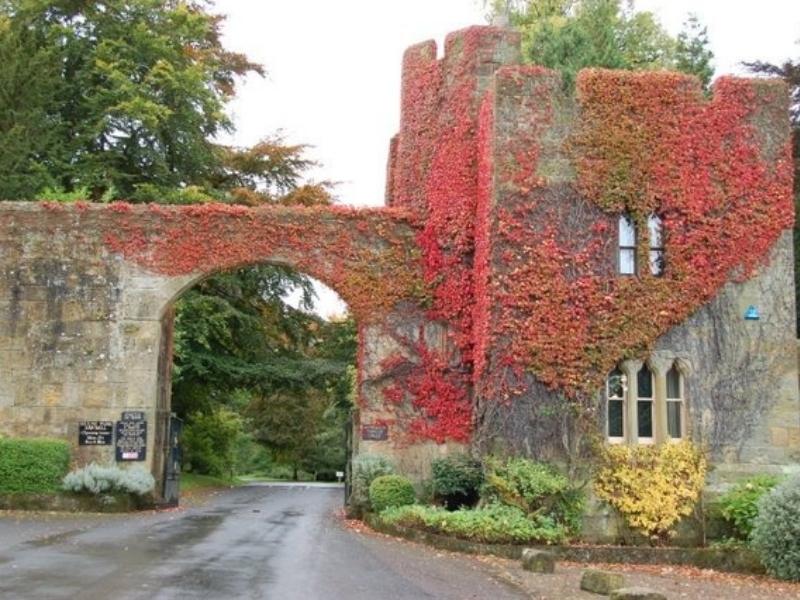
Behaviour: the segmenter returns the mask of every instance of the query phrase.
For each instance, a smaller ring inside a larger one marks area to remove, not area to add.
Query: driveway
[[[345,526],[338,514],[344,493],[340,487],[253,485],[227,490],[208,498],[202,505],[177,510],[120,515],[62,515],[35,513],[0,513],[0,598],[37,600],[66,598],[97,599],[247,598],[359,600],[392,599],[516,599],[528,596],[498,578],[498,568],[476,558],[453,555],[375,535],[363,535]]]

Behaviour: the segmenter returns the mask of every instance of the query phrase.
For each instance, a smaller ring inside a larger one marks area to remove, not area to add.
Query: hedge
[[[0,493],[46,493],[60,491],[62,479],[67,473],[70,462],[70,446],[66,441],[49,439],[24,439],[0,438]]]

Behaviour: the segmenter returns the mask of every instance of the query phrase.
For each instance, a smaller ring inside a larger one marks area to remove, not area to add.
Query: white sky
[[[472,24],[485,24],[485,12],[479,0],[215,0],[215,12],[228,16],[224,29],[224,46],[247,54],[251,60],[263,64],[269,74],[263,79],[252,75],[240,87],[230,110],[238,131],[229,142],[247,146],[282,128],[288,142],[311,144],[309,156],[322,164],[312,177],[339,182],[335,193],[342,203],[361,205],[382,205],[388,142],[399,126],[400,61],[407,46],[434,37],[440,44],[447,33]],[[800,0],[636,0],[637,9],[654,11],[670,33],[677,34],[688,13],[694,11],[708,28],[717,74],[741,72],[739,61],[759,59],[776,62],[800,56]],[[323,314],[342,311],[327,292],[320,297]]]

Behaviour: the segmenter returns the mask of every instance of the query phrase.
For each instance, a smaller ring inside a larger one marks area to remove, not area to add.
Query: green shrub
[[[0,493],[47,493],[60,491],[61,481],[68,470],[70,459],[70,448],[68,443],[62,440],[1,438],[0,443]]]
[[[416,500],[416,495],[412,483],[405,477],[398,475],[383,475],[374,479],[370,485],[369,490],[369,498],[372,509],[379,512],[389,508],[414,504]]]
[[[732,527],[737,539],[746,540],[750,537],[755,519],[758,513],[758,503],[762,497],[770,491],[780,482],[780,478],[772,475],[758,475],[740,483],[719,498],[718,505],[721,517]]]
[[[242,419],[237,413],[225,408],[217,408],[211,412],[205,413],[198,412],[191,415],[183,430],[182,439],[185,469],[191,472],[219,477],[234,477],[237,454],[237,443],[243,429]]]
[[[795,476],[780,484],[762,498],[758,505],[758,514],[753,523],[751,538],[752,546],[758,553],[763,564],[771,575],[787,580],[800,581],[800,476]]]
[[[531,517],[548,518],[572,534],[580,529],[584,506],[584,497],[582,492],[572,486],[566,477],[548,465],[521,458],[510,458],[505,461],[494,459],[487,460],[485,482],[481,491],[482,498],[489,503],[499,503],[517,508]]]
[[[530,518],[518,508],[501,504],[491,504],[482,508],[451,511],[442,508],[413,505],[387,509],[379,514],[384,522],[483,543],[558,543],[564,540],[567,534],[564,527],[545,517]]]
[[[468,507],[476,505],[479,496],[479,492],[484,479],[481,462],[465,454],[457,454],[432,461],[432,472],[433,488],[435,496],[442,501],[450,511],[464,506]]]
[[[67,491],[78,493],[88,493],[99,495],[114,493],[126,493],[143,496],[153,491],[155,486],[155,481],[151,473],[141,466],[124,469],[111,464],[105,466],[92,463],[87,466],[69,473],[63,479],[63,488]]]
[[[357,516],[370,509],[369,490],[372,483],[377,477],[394,474],[395,470],[390,460],[383,456],[374,454],[361,454],[353,459],[352,470],[351,490],[349,502],[352,513]]]

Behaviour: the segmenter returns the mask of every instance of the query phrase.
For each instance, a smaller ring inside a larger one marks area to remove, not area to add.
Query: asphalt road
[[[525,598],[521,592],[497,580],[491,567],[473,558],[443,554],[426,547],[346,528],[335,513],[341,507],[341,488],[270,486],[249,486],[222,492],[201,505],[177,511],[104,516],[0,513],[0,598],[42,600],[68,598],[93,599],[256,598],[287,600],[489,599],[498,600]]]

